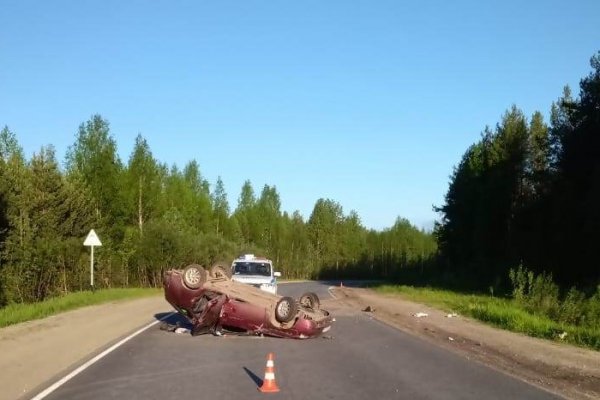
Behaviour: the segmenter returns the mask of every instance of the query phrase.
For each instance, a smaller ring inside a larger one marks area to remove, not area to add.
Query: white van
[[[246,254],[233,261],[231,269],[232,269],[232,280],[243,283],[249,284],[268,292],[275,294],[277,293],[277,282],[276,278],[281,276],[281,273],[274,271],[273,265],[271,260],[261,257],[256,257],[252,254]]]

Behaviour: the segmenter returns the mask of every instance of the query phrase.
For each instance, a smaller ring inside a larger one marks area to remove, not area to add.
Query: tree
[[[8,273],[5,268],[7,263],[10,263],[15,249],[22,245],[22,237],[24,218],[25,204],[21,202],[24,185],[25,162],[22,150],[15,136],[6,125],[0,132],[0,306],[5,304],[12,297],[10,293],[11,288],[7,288]]]
[[[22,166],[23,155],[15,136],[6,125],[0,132],[0,251],[10,227],[9,218],[9,202],[11,195],[11,190],[17,189],[18,183],[14,175],[11,170],[11,166],[15,168],[15,163]],[[1,294],[0,296],[0,305],[1,303]]]
[[[571,90],[569,86],[564,86],[562,97],[556,102],[552,103],[550,117],[551,126],[549,132],[550,154],[550,165],[554,173],[559,167],[563,153],[563,145],[565,138],[571,134],[573,130],[571,123],[571,117],[575,104],[571,94]]]
[[[301,278],[314,277],[318,271],[312,252],[307,226],[298,210],[295,210],[291,217],[286,213],[282,216],[282,222],[283,226],[282,231],[281,245],[282,253],[280,258],[279,265],[283,264],[283,272],[286,277]]]
[[[114,139],[110,134],[108,122],[98,115],[94,115],[90,120],[80,125],[75,143],[68,150],[66,160],[67,173],[72,176],[76,176],[88,187],[92,197],[96,214],[105,231],[110,232],[111,237],[120,238],[123,232],[125,209],[125,203],[123,199],[123,170],[121,162],[118,157],[116,143]]]
[[[496,285],[506,279],[507,265],[511,265],[519,260],[518,248],[517,219],[525,206],[528,189],[525,171],[529,154],[529,131],[527,122],[522,112],[514,106],[503,115],[501,123],[492,131],[486,128],[480,141],[469,148],[454,171],[446,197],[446,204],[437,210],[442,213],[442,223],[436,230],[441,253],[449,266],[474,282],[483,282]]]
[[[281,202],[275,186],[271,187],[268,185],[264,185],[261,195],[256,204],[256,219],[254,223],[259,233],[259,237],[255,239],[257,244],[266,249],[270,253],[278,253],[279,247],[281,228]]]
[[[140,235],[143,233],[143,223],[158,211],[161,194],[162,181],[159,167],[153,157],[146,140],[139,133],[135,141],[134,149],[130,157],[126,175],[127,187],[129,191],[127,198],[128,210],[136,209],[134,212],[127,213],[131,216],[135,215]]]
[[[452,175],[444,206],[437,209],[442,215],[442,221],[435,229],[446,271],[476,278],[472,281],[481,288],[505,278],[509,269],[523,263],[536,273],[549,272],[564,286],[577,284],[594,288],[600,277],[596,261],[595,246],[600,240],[600,169],[600,52],[591,59],[592,72],[580,82],[580,98],[574,99],[569,88],[565,87],[562,97],[551,106],[550,128],[546,126],[540,113],[534,113],[528,125],[521,111],[514,107],[506,113],[494,131],[486,130],[480,141],[469,148]]]
[[[212,197],[213,207],[213,219],[215,226],[217,235],[223,236],[227,230],[227,224],[229,216],[229,206],[225,189],[224,184],[220,176],[219,176],[216,183],[214,192]]]
[[[337,272],[341,258],[340,228],[343,221],[343,211],[341,205],[331,199],[321,199],[317,200],[308,221],[308,228],[312,246],[315,250],[316,261],[318,266],[335,267]]]
[[[209,233],[210,229],[212,217],[212,205],[211,201],[208,181],[202,177],[198,163],[194,160],[186,165],[183,172],[185,182],[191,194],[190,220],[199,232]]]
[[[72,253],[81,251],[81,242],[77,240],[76,249],[69,239],[74,235],[83,235],[88,218],[93,214],[86,207],[85,202],[81,201],[80,193],[73,190],[60,172],[53,148],[49,146],[41,149],[39,153],[33,155],[23,176],[26,183],[16,199],[17,203],[23,204],[20,211],[21,226],[17,230],[13,230],[7,240],[10,255],[8,259],[9,269],[9,279],[14,297],[10,300],[31,301],[39,301],[62,290],[66,290],[67,271],[73,271],[75,267]],[[62,275],[62,282],[58,281]]]
[[[256,212],[256,199],[253,188],[250,181],[246,180],[242,186],[240,195],[238,199],[238,204],[234,214],[239,226],[241,232],[243,243],[247,245],[254,241],[258,241],[260,235],[256,234],[256,227],[257,223]]]
[[[355,264],[359,261],[361,255],[365,253],[365,244],[366,246],[365,237],[365,228],[362,226],[360,218],[358,214],[355,210],[351,210],[348,216],[344,217],[342,222],[341,231],[343,247],[342,255],[346,263]]]
[[[544,123],[542,114],[536,111],[532,116],[529,128],[530,132],[530,141],[529,145],[530,153],[528,169],[529,180],[531,184],[534,195],[538,196],[547,189],[547,182],[549,178],[550,160],[550,140],[547,125]]]
[[[580,82],[580,94],[578,102],[572,99],[566,90],[558,106],[553,106],[551,133],[556,171],[556,183],[552,196],[552,207],[555,213],[552,230],[555,233],[551,245],[553,256],[552,264],[560,281],[564,283],[583,282],[592,282],[600,280],[600,274],[597,268],[595,246],[600,240],[600,211],[597,205],[600,201],[600,51],[591,60],[592,72]]]

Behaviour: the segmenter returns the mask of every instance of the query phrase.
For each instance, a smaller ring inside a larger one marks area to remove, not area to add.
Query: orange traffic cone
[[[266,393],[270,393],[279,392],[280,390],[276,383],[275,378],[274,366],[273,353],[269,353],[266,365],[265,374],[264,380],[261,387],[258,388],[261,392]]]

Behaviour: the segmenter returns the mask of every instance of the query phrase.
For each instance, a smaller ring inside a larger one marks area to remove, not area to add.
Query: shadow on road
[[[261,387],[263,383],[263,380],[258,376],[251,371],[246,367],[243,367],[244,370],[248,375],[255,383],[258,386],[256,387]]]
[[[154,315],[155,319],[160,321],[165,322],[171,325],[175,325],[186,328],[191,329],[192,327],[191,323],[184,317],[181,314],[169,312],[161,312],[163,313],[158,313]]]

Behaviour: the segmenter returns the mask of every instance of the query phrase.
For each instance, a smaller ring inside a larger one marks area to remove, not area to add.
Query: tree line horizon
[[[208,265],[219,260],[230,260],[243,253],[268,255],[287,278],[335,279],[364,278],[502,292],[510,286],[509,271],[520,266],[556,280],[562,289],[576,286],[591,294],[600,282],[600,269],[595,250],[600,238],[600,52],[591,58],[592,72],[580,81],[580,95],[574,99],[568,86],[551,108],[549,125],[538,110],[529,119],[516,105],[507,110],[494,128],[485,127],[480,139],[468,148],[452,172],[444,203],[434,209],[441,215],[432,233],[418,228],[399,216],[391,227],[379,230],[365,228],[355,210],[346,213],[337,201],[319,197],[307,219],[298,212],[282,211],[277,186],[265,185],[259,194],[248,179],[243,185],[235,208],[231,208],[220,176],[212,189],[194,159],[181,168],[157,161],[144,137],[139,133],[127,163],[120,160],[108,121],[97,114],[80,125],[61,169],[52,146],[43,146],[27,160],[15,134],[6,125],[0,133],[0,306],[16,302],[33,302],[89,287],[89,254],[81,242],[92,226],[102,239],[103,246],[97,253],[95,267],[98,287],[160,287],[164,270],[193,263]]]
[[[262,254],[272,259],[285,278],[370,277],[390,277],[395,269],[418,263],[425,264],[436,249],[432,234],[416,228],[408,220],[398,217],[391,228],[379,230],[364,228],[356,211],[345,213],[341,205],[334,200],[321,198],[316,201],[310,216],[305,219],[298,210],[291,213],[281,210],[281,201],[275,186],[265,185],[258,194],[248,179],[244,182],[235,210],[230,207],[224,184],[219,176],[213,188],[202,175],[197,160],[190,161],[181,169],[176,165],[168,166],[156,159],[143,135],[138,134],[127,164],[121,161],[108,121],[98,114],[80,125],[73,144],[68,148],[63,169],[59,165],[52,145],[44,146],[27,161],[15,134],[5,125],[0,135],[0,304],[39,301],[49,297],[89,288],[89,254],[82,242],[90,228],[94,228],[104,245],[95,252],[96,287],[161,286],[163,271],[196,262],[205,265],[222,260],[229,261],[243,253]]]

